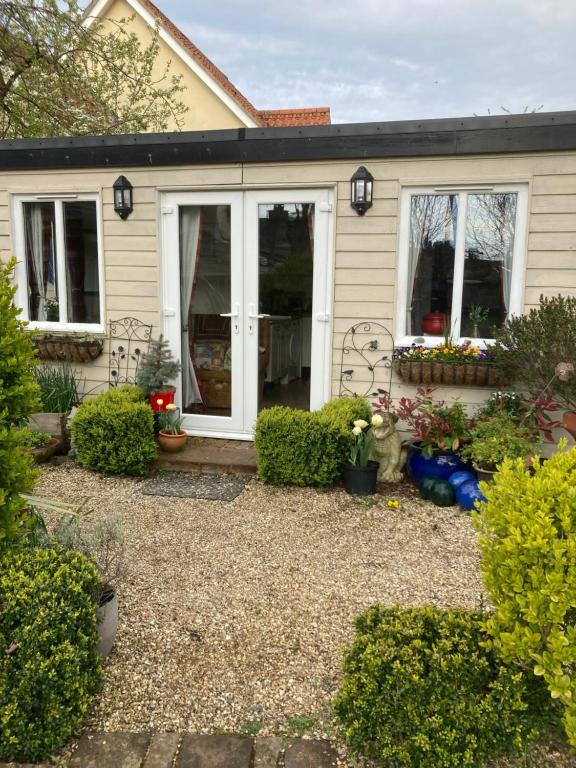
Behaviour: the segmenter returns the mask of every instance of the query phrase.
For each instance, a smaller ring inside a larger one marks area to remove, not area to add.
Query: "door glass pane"
[[[510,299],[517,202],[517,193],[499,193],[495,194],[469,194],[467,207],[464,276],[461,323],[461,336],[480,337],[492,337],[492,327],[501,325],[507,317]]]
[[[441,336],[446,328],[451,328],[451,315],[458,200],[456,195],[412,195],[411,199],[407,309],[407,333],[414,336],[427,335]]]
[[[180,222],[180,270],[182,349],[182,396],[183,412],[231,417],[232,391],[232,335],[234,319],[223,315],[231,312],[231,243],[230,234],[231,210],[229,205],[204,205],[200,206],[184,206],[179,209]]]
[[[23,203],[25,254],[27,267],[29,314],[29,320],[58,322],[60,317],[57,282],[55,206],[53,202],[34,203]]]
[[[100,323],[100,309],[96,212],[96,201],[64,202],[64,229],[68,322],[81,323]]]
[[[259,204],[259,313],[268,315],[259,321],[258,394],[259,409],[276,405],[283,405],[308,410],[310,406],[310,390],[314,241],[314,204],[309,203],[287,204]]]

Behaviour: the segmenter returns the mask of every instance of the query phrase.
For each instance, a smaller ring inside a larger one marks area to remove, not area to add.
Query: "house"
[[[539,295],[574,294],[576,287],[576,112],[288,128],[247,128],[198,132],[0,141],[0,257],[17,254],[17,299],[34,328],[71,332],[108,332],[110,321],[133,315],[166,337],[184,369],[176,393],[190,434],[250,438],[259,408],[276,403],[314,409],[346,387],[361,394],[391,381],[393,396],[412,391],[384,362],[375,368],[366,362],[378,333],[378,358],[420,337],[430,344],[439,342],[438,317],[448,318],[454,337],[485,336],[490,325],[538,304]],[[90,392],[107,385],[110,378],[107,348],[102,356],[80,367]],[[489,396],[489,387],[445,385],[438,394],[474,405]],[[361,216],[351,204],[351,178],[372,190],[372,205]],[[361,351],[342,356],[346,332],[357,325],[353,344]],[[483,308],[486,321],[470,319],[473,306]],[[123,210],[122,187],[132,199]]]
[[[181,77],[186,90],[181,95],[181,101],[189,108],[180,127],[174,124],[168,126],[168,130],[205,130],[264,126],[269,127],[330,124],[330,107],[318,107],[270,110],[259,110],[235,87],[221,70],[149,0],[92,0],[84,14],[87,26],[91,26],[96,19],[103,20],[103,29],[114,30],[114,21],[132,18],[130,27],[137,35],[143,45],[149,44],[157,27],[158,31],[159,50],[156,71],[160,75],[170,61],[170,73]]]

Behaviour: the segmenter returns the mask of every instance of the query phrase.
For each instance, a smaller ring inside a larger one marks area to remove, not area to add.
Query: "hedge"
[[[0,760],[39,760],[47,757],[61,747],[81,723],[101,680],[100,664],[96,651],[96,610],[94,595],[98,580],[95,568],[84,556],[72,552],[62,553],[56,550],[28,549],[3,555],[0,564]]]
[[[364,398],[341,398],[328,403],[319,411],[311,412],[278,406],[261,411],[257,420],[255,434],[255,444],[258,460],[257,472],[264,482],[275,485],[324,486],[330,485],[341,472],[341,466],[347,455],[351,440],[351,428],[353,420],[370,418],[371,408]]]
[[[342,688],[335,702],[335,709],[344,726],[345,737],[355,752],[360,752],[384,765],[397,768],[473,768],[503,753],[519,750],[537,734],[538,723],[550,715],[549,699],[544,688],[534,676],[506,666],[481,645],[487,638],[481,627],[482,614],[461,610],[440,610],[429,607],[413,609],[373,606],[356,621],[357,634],[352,646],[345,655]]]
[[[86,400],[82,403],[73,419],[71,428],[73,444],[77,452],[77,460],[83,467],[107,474],[141,475],[146,473],[157,454],[153,430],[153,413],[142,392],[137,387],[125,386],[116,389],[112,388],[106,392]]]

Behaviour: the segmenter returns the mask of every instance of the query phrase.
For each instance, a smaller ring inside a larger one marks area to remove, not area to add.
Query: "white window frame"
[[[407,334],[408,306],[408,271],[409,257],[411,196],[416,195],[458,195],[458,212],[456,228],[455,258],[453,283],[451,329],[453,339],[457,341],[471,337],[460,337],[465,253],[465,232],[468,194],[517,193],[517,201],[510,302],[508,317],[521,314],[523,310],[527,240],[528,214],[528,184],[498,184],[480,183],[467,185],[416,186],[404,187],[401,192],[400,231],[397,271],[395,330],[395,346],[407,346],[416,343],[431,347],[436,346],[443,336],[420,335],[416,336]],[[487,338],[471,339],[474,344],[481,347],[492,339]]]
[[[22,309],[22,319],[28,322],[30,328],[46,331],[67,332],[104,333],[104,269],[101,220],[102,216],[101,200],[99,193],[43,193],[39,195],[12,195],[12,211],[14,250],[17,260],[15,275],[17,289],[15,298],[18,306]],[[69,201],[92,201],[96,203],[96,217],[98,260],[98,275],[100,323],[78,323],[29,320],[28,273],[25,245],[24,218],[23,204],[31,202],[55,203],[55,216],[56,258],[59,305],[64,308],[64,316],[67,316],[67,294],[65,280],[65,244],[63,204]]]

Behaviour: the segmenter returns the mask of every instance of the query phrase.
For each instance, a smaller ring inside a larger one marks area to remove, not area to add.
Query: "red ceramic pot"
[[[572,437],[576,440],[576,413],[568,411],[563,414],[562,422],[564,429],[569,432]]]
[[[176,390],[174,387],[169,389],[157,392],[150,396],[149,400],[152,410],[156,412],[165,411],[168,404],[173,404]]]
[[[446,313],[437,311],[433,311],[424,316],[422,323],[422,331],[427,334],[434,335],[443,335],[448,323],[448,317]]]

